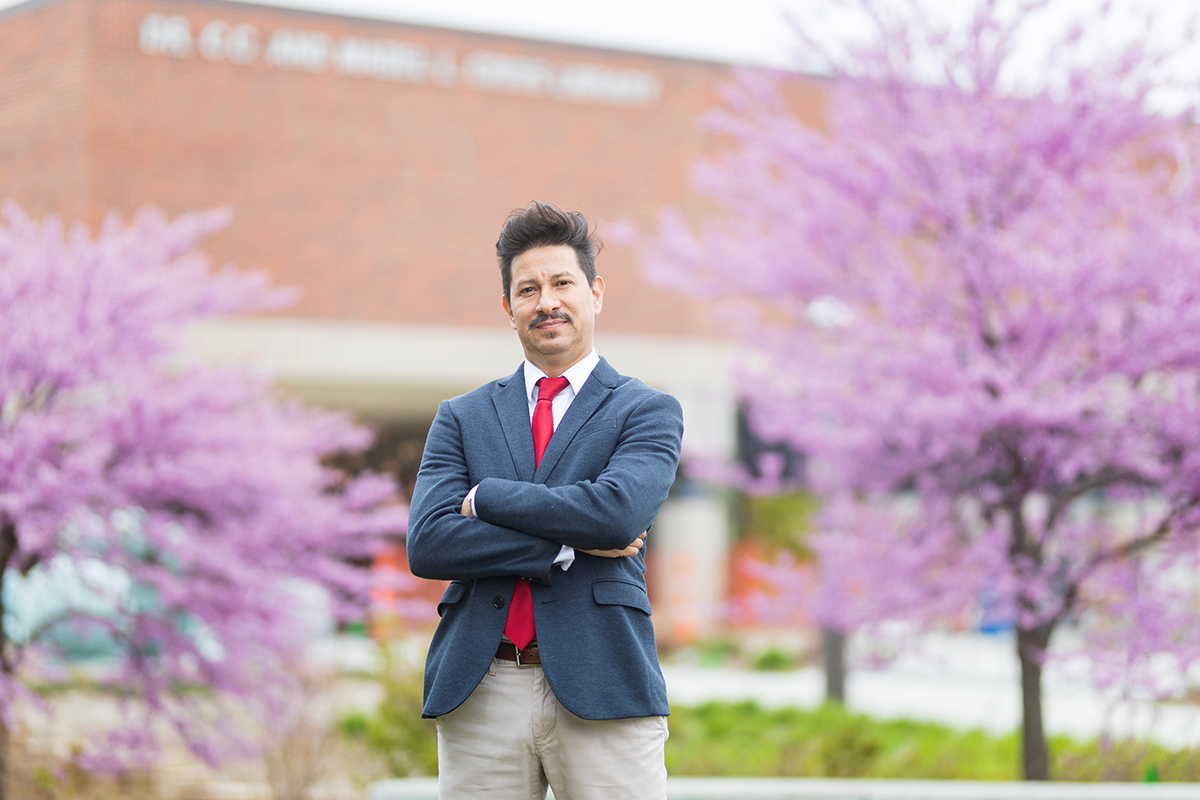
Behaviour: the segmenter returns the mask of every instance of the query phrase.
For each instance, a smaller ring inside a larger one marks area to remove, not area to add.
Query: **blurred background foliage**
[[[811,560],[814,556],[805,543],[806,534],[811,531],[812,519],[817,509],[818,501],[812,494],[804,491],[795,491],[773,495],[759,495],[743,494],[738,497],[738,533],[740,538],[755,540],[761,544],[765,552],[772,555],[784,551],[791,553],[800,560]]]
[[[337,723],[341,733],[351,740],[362,744],[382,757],[391,776],[396,777],[432,776],[437,774],[436,722],[421,717],[423,690],[423,668],[396,656],[386,647],[381,649],[383,663],[378,678],[383,689],[382,699],[376,709],[369,713],[357,711],[343,715]]]
[[[940,724],[900,719],[880,720],[849,711],[835,703],[811,709],[788,708],[766,709],[753,702],[712,702],[696,706],[674,706],[669,720],[670,734],[665,754],[669,773],[675,776],[820,777],[898,779],[1013,780],[1020,779],[1020,743],[1017,731],[999,737],[981,730],[960,731]],[[435,722],[420,718],[422,687],[421,668],[390,658],[379,676],[385,691],[375,711],[345,714],[338,724],[343,735],[378,753],[393,777],[431,776],[437,773]],[[1200,781],[1200,749],[1173,750],[1150,742],[1082,740],[1059,736],[1051,740],[1054,777],[1063,781]]]
[[[814,709],[765,709],[754,703],[715,702],[693,707],[673,707],[667,749],[667,770],[675,776],[730,776],[1004,780],[1020,779],[1020,746],[1017,732],[999,737],[980,730],[960,731],[938,724],[905,720],[876,720],[831,703]],[[1144,742],[1082,742],[1066,737],[1054,737],[1051,743],[1056,781],[1200,781],[1200,749],[1172,751],[1158,745]]]

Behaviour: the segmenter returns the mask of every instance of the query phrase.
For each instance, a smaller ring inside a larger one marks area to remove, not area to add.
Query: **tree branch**
[[[1054,498],[1047,518],[1046,530],[1053,529],[1061,516],[1070,506],[1075,501],[1088,492],[1118,484],[1132,485],[1143,488],[1152,488],[1153,484],[1138,473],[1106,466],[1093,473],[1081,476],[1054,493]]]
[[[1174,509],[1166,515],[1155,529],[1146,535],[1130,540],[1106,552],[1097,554],[1088,560],[1085,573],[1090,572],[1105,563],[1127,559],[1149,548],[1165,539],[1172,532],[1174,521],[1186,510],[1190,510],[1196,506],[1196,500]]]

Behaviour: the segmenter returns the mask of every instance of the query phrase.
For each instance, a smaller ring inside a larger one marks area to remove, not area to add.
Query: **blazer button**
[[[496,596],[493,600],[493,604],[496,609],[502,609],[505,603],[502,597]]]

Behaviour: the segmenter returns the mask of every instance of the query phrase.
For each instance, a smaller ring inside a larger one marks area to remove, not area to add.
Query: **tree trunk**
[[[10,731],[8,725],[0,718],[0,800],[5,800],[8,796],[9,766],[10,738]]]
[[[826,682],[826,702],[845,703],[845,633],[829,628],[822,628],[821,632],[822,640],[822,656]]]
[[[1040,626],[1034,629],[1018,629],[1016,637],[1017,653],[1021,665],[1023,770],[1025,780],[1049,780],[1049,758],[1043,720],[1041,685],[1043,659],[1052,629],[1048,626]]]
[[[11,680],[12,666],[8,653],[9,643],[3,622],[5,611],[3,600],[4,577],[9,563],[16,552],[18,544],[16,526],[6,518],[0,518],[2,522],[0,526],[0,668]],[[10,771],[10,762],[11,730],[7,721],[0,715],[0,800],[7,800]],[[9,719],[15,719],[15,709],[10,705],[14,694],[10,693],[10,704],[7,710]]]

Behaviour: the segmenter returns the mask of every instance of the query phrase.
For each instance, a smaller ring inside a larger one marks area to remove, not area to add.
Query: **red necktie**
[[[568,380],[562,376],[554,378],[542,378],[537,383],[539,392],[532,419],[532,429],[535,457],[535,469],[539,464],[553,433],[552,401],[554,397],[568,385]],[[506,622],[504,633],[516,646],[518,650],[523,650],[536,636],[531,590],[529,581],[520,578],[517,583],[510,604],[510,609]]]

